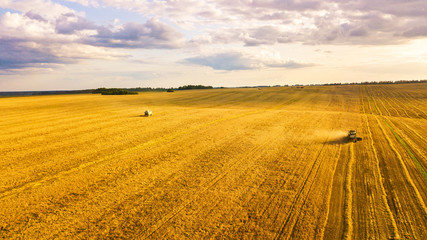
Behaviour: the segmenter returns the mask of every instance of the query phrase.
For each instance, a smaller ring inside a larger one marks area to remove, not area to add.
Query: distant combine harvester
[[[149,117],[152,116],[152,111],[147,109],[144,114],[145,117]]]

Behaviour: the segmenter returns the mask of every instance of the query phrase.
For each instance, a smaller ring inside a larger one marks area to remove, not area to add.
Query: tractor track
[[[384,115],[388,116],[392,116],[392,115],[389,110],[385,105],[384,102],[386,97],[381,98],[383,99],[376,99],[381,105],[382,106],[381,109],[383,109],[386,114]]]
[[[316,170],[315,174],[302,203],[301,208],[301,209],[304,207],[309,196],[313,186],[316,181],[315,180],[318,175],[320,169],[325,160],[324,156],[323,158],[324,159],[320,161]],[[302,211],[298,211],[298,213],[295,221],[292,225],[292,227],[288,238],[293,236],[294,235],[295,227],[298,223],[299,222]],[[337,155],[332,159],[339,159],[339,158],[341,155],[341,144],[337,153]],[[329,201],[325,204],[327,208],[328,208],[326,216],[326,221],[325,219],[324,225],[326,225],[329,208]],[[322,152],[326,142],[328,142],[329,136],[326,141],[323,145],[316,159],[319,158]]]
[[[383,175],[380,168],[378,154],[376,148],[374,144],[373,138],[369,122],[367,115],[364,113],[365,122],[367,126],[367,130],[369,135],[371,149],[373,150],[373,154],[375,159],[376,173],[378,177],[378,181],[381,191],[381,198],[385,207],[386,207],[386,211],[391,225],[389,226],[391,233],[390,235],[392,239],[396,239],[400,238],[399,235],[397,226],[395,218],[392,212],[388,201],[386,197],[387,195],[383,182],[384,182]]]
[[[376,172],[379,179],[378,180],[380,186],[381,192],[381,198],[386,209],[387,214],[390,221],[391,226],[389,226],[389,227],[391,231],[391,238],[399,238],[399,235],[397,226],[395,218],[392,212],[386,197],[387,196],[385,188],[383,182],[384,182],[380,168],[377,150],[374,144],[372,133],[367,114],[366,113],[364,107],[363,109],[363,113],[369,136],[371,149],[373,150],[373,154],[375,159]],[[361,99],[362,105],[365,105],[363,96],[361,96]],[[361,91],[361,95],[363,95],[363,91]],[[368,106],[371,107],[369,103],[368,102]]]
[[[424,119],[427,117],[426,113],[418,107],[418,103],[421,101],[419,99],[414,97],[414,96],[409,95],[408,93],[401,92],[398,94],[407,100],[406,102],[401,104],[403,106],[414,113],[414,116],[420,117]],[[414,109],[421,113],[422,113],[421,117],[418,113],[417,114],[414,110]],[[422,105],[421,103],[420,105]],[[412,100],[414,101],[411,101]]]
[[[307,193],[307,194],[304,199],[303,203],[301,206],[302,209],[305,205],[310,193],[313,186],[315,182],[314,180],[317,176],[321,165],[324,161],[323,160],[320,164],[319,162],[319,166],[316,171],[315,175]],[[294,235],[295,227],[298,223],[300,219],[301,211],[299,211],[298,214],[297,218],[295,222],[292,227],[292,229],[289,235],[291,237]],[[325,228],[328,218],[329,209],[330,193],[328,199],[328,200],[325,204],[325,205],[327,209],[326,214],[326,218],[323,225]],[[339,146],[339,149],[336,157],[334,157],[334,159],[338,159],[340,157],[341,153],[341,146]],[[336,167],[336,164],[335,165]],[[332,187],[331,188],[332,190]],[[305,217],[305,214],[304,215]]]
[[[311,167],[306,177],[298,191],[291,205],[289,212],[282,225],[278,233],[274,238],[275,239],[280,239],[284,233],[285,229],[287,226],[289,222],[293,212],[296,207],[297,203],[300,199],[307,183],[309,179],[313,172],[314,170],[314,176],[310,186],[307,193],[306,197],[303,201],[303,203],[300,208],[302,208],[303,207],[309,193],[314,182],[314,178],[317,176],[321,163],[321,161],[318,165],[319,158],[326,144],[326,142],[324,142],[319,152],[316,157],[314,162]],[[291,227],[293,231],[293,229],[295,225],[295,221]],[[317,164],[317,168],[315,170],[315,168]],[[289,235],[287,238],[291,235],[289,233]],[[329,137],[327,140],[328,141]]]
[[[392,102],[392,104],[388,103],[390,107],[394,109],[397,113],[398,111],[398,109],[395,107],[393,106],[405,106],[405,104],[403,103],[393,95],[392,97],[388,97],[387,102]],[[399,112],[398,116],[409,118],[411,118],[407,111],[406,110],[405,108],[401,108],[399,109],[401,112],[402,110],[404,114],[400,114]]]
[[[402,133],[398,127],[391,121],[389,117],[384,116],[380,116],[383,121],[385,124],[393,134],[402,147],[406,150],[407,153],[413,161],[420,172],[423,176],[425,181],[427,181],[427,173],[426,169],[423,164],[419,161],[417,157],[413,152],[414,151],[420,152],[417,148],[416,146],[410,145],[409,145],[407,140],[405,140],[406,135]],[[394,107],[390,104],[388,104],[390,107],[394,109]],[[381,92],[383,96],[387,95],[385,93]],[[419,155],[417,156],[421,156],[423,155]]]
[[[423,150],[420,149],[417,144],[413,142],[409,136],[405,133],[403,129],[399,128],[395,123],[388,118],[385,118],[386,124],[390,129],[397,140],[405,149],[407,153],[417,166],[418,167],[421,174],[425,175],[425,179],[427,180],[426,169],[425,162],[419,161],[422,160],[419,156],[424,156]],[[398,122],[401,123],[403,122]]]
[[[260,219],[264,219],[266,214],[267,214],[267,211],[271,212],[273,208],[274,209],[276,210],[272,211],[276,213],[281,211],[279,210],[282,209],[284,201],[279,201],[275,200],[280,196],[280,190],[284,188],[284,187],[289,181],[289,179],[285,178],[281,181],[281,182],[279,186],[276,191],[272,191],[268,196],[267,199],[267,203],[262,207],[261,214],[256,216]],[[290,176],[295,176],[296,173],[302,169],[303,169],[303,165],[300,166],[302,167],[293,168],[291,173],[290,171]],[[298,157],[294,158],[299,160],[299,156],[303,155],[306,153],[306,149],[302,150],[304,151],[299,152]],[[277,213],[273,221],[274,223],[277,219],[278,215]],[[275,202],[275,203],[274,207],[270,207],[273,202]],[[243,228],[245,225],[244,223],[239,229]],[[303,139],[300,139],[299,142],[303,141]],[[293,143],[297,145],[297,142]],[[256,206],[255,209],[259,209]]]
[[[426,215],[426,210],[424,201],[409,172],[401,154],[399,152],[383,126],[382,121],[386,124],[389,129],[395,136],[397,141],[404,145],[399,140],[398,136],[396,136],[395,132],[383,116],[380,115],[375,106],[374,102],[371,97],[371,103],[373,107],[376,111],[377,114],[373,114],[371,115],[379,127],[380,130],[386,139],[386,141],[391,149],[395,154],[398,161],[397,162],[401,168],[403,173],[403,177],[409,185],[409,188],[405,191],[412,192],[415,196],[415,203],[423,213],[422,215]],[[393,205],[393,209],[397,212],[396,216],[399,221],[400,226],[402,226],[402,219],[410,219],[409,216],[401,211],[402,207],[399,201],[399,199],[392,187],[390,193],[392,196],[393,202],[391,203],[386,198],[387,195],[383,184],[384,180],[380,181],[383,194],[383,200],[387,205],[387,211],[391,217],[392,216],[389,203]],[[364,113],[370,136],[371,140],[371,144],[377,164],[377,169],[379,176],[382,176],[380,169],[376,148],[374,147],[372,135],[369,125],[369,121],[366,113]],[[393,217],[392,225],[392,229],[394,229],[392,238],[399,238],[397,227],[397,223]],[[412,225],[404,228],[407,229],[415,236],[415,233]],[[388,186],[389,189],[391,186]],[[406,208],[406,201],[405,206]]]
[[[416,109],[419,113],[420,111],[421,115],[416,113],[417,116],[423,119],[426,119],[427,115],[426,112],[421,109],[420,109],[419,105],[424,106],[426,105],[425,101],[422,103],[418,103],[422,100],[417,99],[412,96],[410,97],[406,97],[406,99],[410,99],[414,101],[409,101],[411,107],[408,109]]]
[[[333,185],[333,180],[334,180],[333,176],[335,176],[336,171],[338,163],[338,160],[334,166],[333,170],[331,173],[332,178],[331,179],[331,186],[328,188],[330,189],[327,194],[327,203],[325,204],[326,206],[326,211],[325,215],[326,217],[321,227],[319,226],[316,227],[316,232],[320,232],[320,235],[321,239],[324,239],[325,231],[329,218],[330,210],[330,204],[332,195]],[[340,159],[341,155],[342,147],[343,146],[339,145],[339,149],[337,151],[337,159]]]
[[[344,214],[345,218],[344,225],[344,231],[343,235],[344,239],[352,239],[353,237],[353,230],[354,232],[353,225],[353,219],[352,215],[353,203],[353,193],[352,189],[353,171],[354,161],[355,163],[354,154],[354,144],[350,143],[349,152],[350,158],[347,164],[347,171],[345,181],[345,193]]]
[[[269,210],[271,205],[274,201],[279,195],[279,190],[273,192],[269,195],[269,199],[268,202],[263,210],[262,209],[261,217],[264,217],[267,211],[268,210]],[[283,187],[290,181],[288,181],[289,179],[284,178],[282,182],[277,189],[283,189]],[[291,171],[291,176],[295,176],[295,174],[302,168],[293,168],[292,173]],[[277,202],[279,203],[276,203],[275,207],[272,208],[274,209],[281,209],[282,205],[282,202]],[[300,152],[299,156],[305,154],[305,150]]]
[[[392,141],[386,133],[385,129],[384,128],[378,118],[378,117],[374,116],[380,128],[387,140],[389,144],[393,151],[396,155],[402,168],[404,175],[406,179],[410,184],[410,185],[415,193],[416,197],[416,198],[418,202],[422,208],[425,215],[427,216],[427,208],[422,198],[420,193],[413,180],[401,155],[394,145]],[[426,180],[427,181],[425,177],[426,175],[422,172],[425,181]]]
[[[281,202],[275,201],[279,195],[281,189],[288,183],[288,179],[284,178],[281,184],[276,188],[277,190],[270,193],[267,198],[268,199],[266,204],[262,204],[265,206],[263,207],[262,208],[261,213],[258,217],[262,219],[264,218],[266,213],[267,213],[267,210],[271,210],[270,205],[274,202],[276,202],[276,205],[272,208],[275,209],[280,209],[282,205]],[[301,168],[293,168],[291,173],[290,171],[290,176],[294,176],[300,169],[301,171],[302,165]],[[300,156],[304,154],[305,150],[300,152],[298,156]],[[299,142],[292,142],[295,144],[299,144],[302,140],[297,141]],[[290,153],[288,154],[292,154],[295,153],[296,149]],[[268,181],[266,177],[263,182]],[[239,228],[242,228],[246,225],[243,225]],[[259,209],[256,206],[255,209]],[[262,185],[261,183],[260,186]],[[261,204],[263,203],[258,203]],[[277,214],[276,217],[277,219]]]
[[[269,199],[265,205],[264,203],[265,206],[261,212],[261,215],[257,216],[259,219],[263,219],[265,214],[267,213],[267,210],[271,210],[270,205],[274,202],[276,202],[276,206],[272,209],[277,209],[277,210],[273,212],[277,212],[282,208],[283,202],[283,201],[278,202],[279,201],[273,201],[279,196],[280,190],[275,190],[277,191],[272,191],[272,193],[266,198]],[[304,206],[312,187],[314,183],[314,181],[313,180],[310,186],[310,190],[308,191],[301,208]],[[284,179],[280,185],[277,189],[281,189],[288,183],[288,179]],[[292,172],[291,173],[292,177],[298,170],[301,170],[301,168],[293,168]],[[305,149],[304,151],[300,152],[299,155],[303,155],[305,153]],[[320,168],[320,164],[317,169],[315,178]],[[241,229],[246,225],[244,224],[239,227],[239,229]],[[329,142],[327,140],[323,143]],[[320,157],[318,153],[317,158]],[[293,213],[291,212],[288,214],[290,215]],[[295,222],[293,226],[297,224]],[[294,227],[292,229],[292,231],[294,231]],[[316,122],[321,122],[320,120]],[[277,219],[277,214],[275,219]],[[257,209],[256,206],[255,209]]]
[[[274,212],[278,212],[281,208],[282,209],[285,202],[283,201],[275,201],[279,195],[280,191],[279,190],[283,189],[286,184],[291,180],[289,179],[284,178],[282,182],[275,192],[274,190],[268,197],[268,202],[261,212],[260,218],[263,218],[264,216],[267,212],[267,210],[271,210],[270,206],[273,202],[277,202],[273,208],[278,210]],[[299,172],[302,168],[303,170],[304,165],[301,165],[301,168],[293,168],[292,173],[291,171],[291,176],[295,176],[295,174]],[[293,158],[295,159],[299,159],[301,155],[305,155],[305,154],[307,150],[306,147],[303,151],[299,152],[298,157]],[[279,216],[277,213],[273,221],[274,222],[276,222]],[[320,122],[320,120],[316,122]],[[303,139],[299,140],[302,141],[302,140]]]
[[[370,96],[371,102],[373,105],[374,109],[376,109],[377,115],[374,115],[375,118],[383,133],[388,141],[390,146],[395,153],[396,153],[398,158],[401,163],[404,170],[405,176],[410,177],[409,173],[406,167],[406,164],[404,164],[402,157],[398,152],[391,140],[387,135],[382,125],[378,119],[379,117],[389,129],[403,148],[405,149],[407,153],[413,161],[414,163],[425,180],[427,181],[427,172],[425,168],[421,165],[419,161],[412,152],[410,148],[407,144],[396,132],[388,122],[386,118],[380,113],[382,112],[378,112],[378,108],[376,107],[375,100],[371,97]],[[426,211],[426,207],[424,203],[422,205],[424,209]],[[410,181],[414,188],[415,186],[414,184],[413,186],[413,181]],[[419,195],[420,197],[418,190],[416,191],[418,196]]]
[[[406,151],[415,164],[421,174],[426,182],[427,180],[427,172],[419,161],[412,152],[410,148],[407,144],[396,132],[393,128],[388,122],[386,118],[384,117],[376,106],[375,101],[372,97],[370,97],[371,103],[372,103],[377,115],[374,115],[374,116],[378,123],[383,133],[386,137],[393,151],[397,153],[397,151],[389,137],[387,136],[383,128],[381,123],[379,122],[377,114],[384,123],[390,130],[396,138],[396,139],[400,144]],[[402,159],[401,155],[397,155],[399,160],[403,163],[403,159]],[[404,168],[405,176],[407,171],[407,170],[405,164]],[[425,204],[422,204],[424,207],[425,209]]]
[[[427,144],[427,140],[422,136],[415,130],[411,127],[407,125],[407,124],[402,121],[400,123],[402,124],[408,129],[415,135],[420,139],[421,139],[424,144]]]

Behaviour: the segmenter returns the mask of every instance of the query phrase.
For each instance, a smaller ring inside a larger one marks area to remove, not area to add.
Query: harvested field
[[[139,94],[126,96],[68,95],[0,98],[0,239],[96,239],[100,238],[161,239],[243,238],[270,239],[427,239],[427,83],[414,84],[321,86],[300,88],[289,87],[198,90]],[[345,136],[349,129],[356,129],[363,142],[349,143]],[[146,108],[153,111],[153,117],[142,117]]]

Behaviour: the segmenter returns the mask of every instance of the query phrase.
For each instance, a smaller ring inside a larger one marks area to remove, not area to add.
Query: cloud
[[[184,59],[189,63],[205,66],[208,66],[214,69],[219,70],[246,70],[255,68],[253,60],[244,56],[243,54],[239,53],[220,53],[212,55],[206,56],[202,56]]]
[[[329,2],[333,3],[338,4],[339,8],[345,11],[350,11],[371,12],[380,12],[384,14],[388,14],[396,16],[405,17],[412,17],[425,16],[426,12],[426,2],[423,0],[410,0],[406,1],[392,0],[367,0],[349,1],[345,1],[335,0]]]
[[[3,52],[0,55],[0,69],[4,70],[7,69],[15,69],[31,67],[44,68],[50,67],[54,64],[61,63],[70,63],[73,61],[70,59],[62,58],[58,57],[53,54],[47,52],[42,49],[28,45],[23,42],[18,43],[14,41],[0,41],[0,52]]]
[[[47,20],[38,14],[31,11],[29,12],[28,12],[24,15],[27,17],[31,19],[36,20],[42,22],[48,22]]]
[[[39,44],[32,42],[9,40],[0,40],[0,61],[0,69],[7,70],[26,68],[54,68],[62,64],[74,64],[84,59],[114,59],[128,57],[128,55],[123,53],[110,51],[103,48],[95,47],[76,43],[66,44],[53,43],[48,45]]]
[[[53,20],[64,14],[72,13],[74,14],[78,14],[76,11],[58,3],[55,3],[49,0],[20,0],[18,1],[7,0],[3,1],[0,1],[0,8],[11,9],[18,11],[22,13],[30,13],[33,15],[37,15],[42,18],[46,20]]]
[[[117,32],[106,28],[98,28],[98,34],[94,35],[87,43],[94,45],[109,47],[132,48],[178,48],[184,46],[185,39],[183,35],[173,28],[153,18],[148,21],[144,24],[136,23],[133,22],[124,24]]]
[[[196,36],[188,42],[194,45],[219,44],[224,44],[241,43],[247,47],[252,47],[264,45],[270,45],[294,42],[297,41],[300,36],[296,36],[295,33],[289,32],[284,30],[279,26],[272,25],[270,26],[261,26],[253,28],[222,28],[208,32],[207,34]]]
[[[252,1],[247,1],[247,6],[260,8],[271,9],[278,9],[292,11],[293,11],[316,10],[320,8],[321,6],[322,1],[312,1],[308,0],[304,1],[296,0],[254,0]],[[229,5],[232,5],[231,1]]]
[[[57,28],[56,22],[51,22],[33,12],[23,14],[7,12],[0,16],[0,28],[3,32],[0,36],[0,69],[38,68],[43,68],[55,66],[59,64],[65,64],[76,63],[82,59],[113,59],[127,56],[127,54],[117,52],[117,51],[108,50],[102,47],[92,46],[79,42],[88,35],[81,31],[76,32],[87,28],[76,27],[77,25],[67,28]],[[69,12],[68,17],[74,17],[76,16]]]
[[[291,40],[293,39],[289,38],[289,33],[286,32],[281,30],[280,27],[276,26],[262,26],[260,27],[248,30],[248,31],[241,35],[241,40],[242,39],[246,46],[255,46],[264,44],[265,45],[270,45],[278,43],[285,43],[293,41]]]
[[[82,14],[61,5],[49,1],[35,0],[33,6],[26,0],[21,2],[9,1],[0,2],[0,7],[15,9],[17,13],[7,12],[0,15],[0,46],[2,53],[0,57],[0,69],[42,68],[74,63],[84,59],[113,59],[127,57],[128,53],[119,52],[116,48],[143,48],[147,49],[160,48],[178,48],[184,45],[185,39],[181,33],[168,25],[154,18],[144,23],[138,23],[132,22],[121,25],[98,25],[86,19]],[[43,12],[46,6],[51,7],[53,12]],[[87,2],[94,6],[97,3]]]
[[[167,19],[185,29],[201,32],[198,36],[193,36],[190,42],[201,44],[221,44],[240,43],[246,46],[270,45],[297,42],[305,44],[333,44],[364,45],[391,44],[402,43],[418,36],[424,36],[422,28],[427,20],[427,7],[424,0],[399,1],[379,0],[366,0],[348,1],[330,0],[326,1],[314,0],[246,0],[238,1],[168,0],[146,1],[120,0],[99,0],[104,4],[137,12],[147,16],[154,16]],[[210,39],[207,43],[206,39]]]
[[[56,19],[55,24],[55,29],[57,33],[62,34],[72,34],[78,31],[85,30],[96,30],[97,26],[93,23],[89,21],[82,17],[76,15],[72,13],[68,13],[60,16]]]
[[[423,25],[425,26],[418,26],[414,27],[409,30],[404,32],[402,35],[406,37],[414,37],[427,36],[427,25]]]
[[[259,55],[247,52],[229,51],[231,52],[222,52],[216,53],[200,56],[188,58],[184,60],[184,63],[211,67],[216,70],[224,70],[228,71],[237,70],[247,70],[265,68],[284,68],[291,69],[307,67],[314,65],[312,64],[306,64],[298,63],[292,60],[285,60],[281,58],[280,53],[276,52],[268,51],[260,51]]]

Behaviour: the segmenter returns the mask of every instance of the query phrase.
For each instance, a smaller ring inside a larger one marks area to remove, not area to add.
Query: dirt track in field
[[[144,93],[134,96],[73,95],[8,98],[0,98],[0,157],[0,238],[12,239],[89,238],[168,239],[232,238],[287,239],[427,239],[427,161],[426,157],[427,141],[427,84],[307,87],[299,88],[227,89],[180,91],[172,93]],[[354,143],[347,142],[346,133],[355,128],[364,141]],[[153,118],[140,117],[146,108],[153,110]]]

